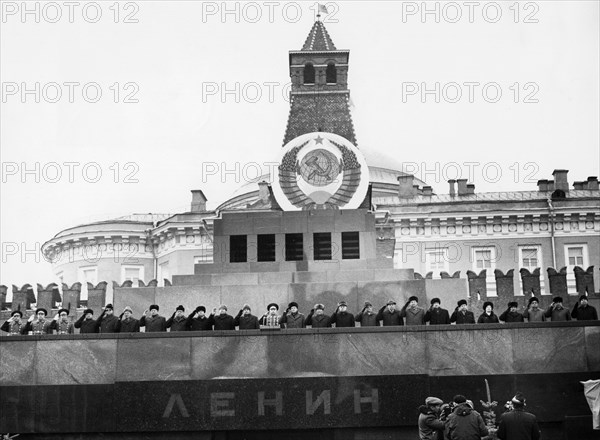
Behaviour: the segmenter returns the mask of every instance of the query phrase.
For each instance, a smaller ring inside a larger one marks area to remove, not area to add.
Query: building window
[[[314,84],[315,82],[315,69],[312,63],[307,63],[304,68],[303,76],[304,80],[304,84]]]
[[[144,266],[122,266],[121,276],[122,280],[121,281],[122,283],[126,281],[131,281],[133,287],[139,287],[139,280],[144,280]]]
[[[314,260],[332,260],[332,252],[331,233],[314,233],[313,236],[314,253],[313,251]]]
[[[98,282],[97,277],[98,271],[97,266],[87,266],[85,267],[80,267],[78,270],[78,282],[82,283],[81,294],[81,300],[88,300],[88,283],[93,284],[91,285],[96,286]]]
[[[471,257],[474,271],[479,272],[484,269],[486,269],[486,287],[488,295],[495,296],[496,294],[496,284],[494,271],[496,267],[496,251],[495,247],[473,247]]]
[[[275,234],[259,234],[257,237],[257,262],[271,262],[276,261],[276,247]]]
[[[230,238],[230,262],[233,263],[243,262],[247,262],[247,235],[231,235]]]
[[[588,266],[588,249],[586,244],[574,244],[570,245],[565,245],[564,249],[565,257],[565,263],[567,266],[567,288],[569,294],[575,294],[577,293],[575,276],[573,270],[575,266],[578,266],[585,270]]]
[[[521,247],[520,252],[521,268],[526,268],[531,271],[538,267],[539,267],[538,260],[539,262],[538,248],[534,247]]]
[[[435,249],[425,250],[425,257],[426,273],[432,272],[435,279],[436,278],[441,278],[440,272],[444,271],[447,272],[449,271],[448,257],[448,250],[445,248],[441,249]]]
[[[567,265],[572,266],[578,266],[583,268],[584,264],[584,257],[583,246],[567,246]]]
[[[158,280],[157,280],[160,286],[164,286],[164,280],[166,279],[171,282],[171,277],[169,265],[169,261],[161,263],[158,267],[159,271]]]
[[[341,236],[342,240],[342,259],[360,259],[360,251],[359,232],[342,232]]]
[[[536,269],[543,268],[541,246],[539,245],[525,245],[523,246],[519,246],[519,269],[524,268],[532,272]],[[543,271],[540,271],[540,290],[542,294],[545,293],[545,283]],[[519,276],[519,291],[522,291],[522,280]]]
[[[98,281],[97,280],[97,276],[98,270],[96,266],[88,266],[79,268],[78,280],[84,285],[87,285],[88,282],[96,286]]]
[[[331,84],[336,84],[337,82],[337,73],[335,65],[333,62],[331,62],[327,64],[326,73],[326,83]]]
[[[475,251],[475,269],[488,269],[492,267],[492,249],[479,249]]]
[[[303,234],[299,233],[293,234],[285,234],[285,253],[286,261],[303,261]]]

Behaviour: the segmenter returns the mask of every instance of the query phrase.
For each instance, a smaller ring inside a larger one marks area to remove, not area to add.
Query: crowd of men
[[[169,318],[159,315],[159,305],[151,304],[139,319],[134,318],[131,307],[125,307],[120,315],[115,317],[113,304],[107,304],[97,319],[92,309],[86,309],[78,320],[73,323],[66,308],[60,309],[54,318],[49,319],[47,309],[39,308],[25,321],[20,310],[13,311],[10,318],[0,328],[11,335],[44,334],[73,334],[77,328],[80,333],[120,333],[139,332],[142,327],[148,332],[220,330],[279,328],[294,328],[355,327],[383,326],[460,324],[530,322],[584,320],[598,320],[596,308],[589,304],[587,296],[582,295],[571,311],[564,307],[562,298],[557,296],[546,310],[540,309],[538,297],[530,297],[526,311],[518,312],[518,302],[509,302],[506,310],[498,317],[494,312],[494,305],[489,300],[483,304],[483,312],[476,321],[474,313],[468,310],[467,300],[460,300],[452,314],[442,307],[440,298],[433,298],[428,309],[419,306],[417,297],[412,295],[402,308],[398,308],[395,301],[391,300],[376,312],[368,300],[358,314],[349,313],[346,301],[340,301],[332,314],[326,314],[324,304],[316,304],[307,316],[300,312],[297,302],[291,302],[283,314],[279,314],[279,305],[273,302],[267,306],[267,312],[260,317],[253,315],[250,305],[245,304],[235,317],[229,314],[227,305],[221,305],[208,314],[205,306],[198,306],[186,317],[184,306],[179,305]]]
[[[476,411],[472,401],[461,395],[456,395],[450,404],[446,404],[440,399],[436,397],[428,397],[423,405],[418,408],[419,414],[418,420],[419,440],[478,440],[489,435],[495,434],[495,437],[501,440],[540,440],[541,432],[535,415],[525,411],[526,399],[522,393],[518,392],[510,401],[509,410],[502,415],[497,428],[491,421],[487,426],[480,414]]]

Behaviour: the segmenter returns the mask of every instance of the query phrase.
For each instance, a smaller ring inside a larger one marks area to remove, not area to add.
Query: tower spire
[[[349,107],[350,99],[347,81],[349,50],[338,50],[322,22],[318,18],[314,23],[300,51],[289,51],[290,76],[292,85],[290,95],[290,112],[283,144],[287,144],[291,140],[303,134],[317,131],[330,132],[340,135],[356,145],[356,140]],[[317,19],[321,12],[327,12],[320,9]]]

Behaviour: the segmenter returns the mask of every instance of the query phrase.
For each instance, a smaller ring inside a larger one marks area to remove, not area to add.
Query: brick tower
[[[349,50],[337,50],[325,27],[321,21],[317,20],[314,24],[301,50],[289,52],[290,75],[292,84],[290,95],[290,111],[283,145],[302,134],[314,132],[328,132],[340,135],[356,145],[355,134],[349,107],[349,93],[347,82]]]

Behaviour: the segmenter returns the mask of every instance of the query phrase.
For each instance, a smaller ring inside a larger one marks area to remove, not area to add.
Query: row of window
[[[316,75],[314,66],[311,62],[304,65],[303,78],[303,84],[314,84]],[[327,64],[326,71],[326,83],[331,84],[337,83],[337,70],[334,63],[331,62]]]
[[[313,234],[313,260],[332,260],[334,256],[337,252],[334,252],[331,233],[327,232]],[[285,261],[300,261],[305,260],[304,238],[304,234],[300,233],[285,234],[285,244],[284,253]],[[276,238],[275,234],[259,234],[257,237],[257,262],[272,262],[277,261],[276,254]],[[341,259],[360,259],[359,232],[341,232]],[[230,238],[230,263],[248,262],[248,246],[247,235],[232,235]]]
[[[498,257],[496,247],[491,246],[487,247],[473,247],[471,256],[472,268],[477,273],[486,268],[486,283],[489,294],[495,294],[496,286],[494,271]],[[574,266],[588,268],[588,250],[586,244],[577,244],[564,246],[565,263],[556,262],[558,266],[567,266],[567,286],[570,293],[575,292],[575,278],[572,270]],[[451,248],[439,248],[435,249],[425,250],[425,273],[433,272],[434,277],[438,277],[441,271],[450,272],[449,263],[461,261],[462,257],[454,256]],[[540,245],[527,245],[518,247],[518,269],[524,268],[532,272],[537,268],[546,269],[542,257],[542,250]],[[399,268],[406,265],[401,254],[397,253],[395,257],[395,266]],[[545,276],[540,279],[541,291],[545,294]],[[519,284],[522,281],[519,276]]]

